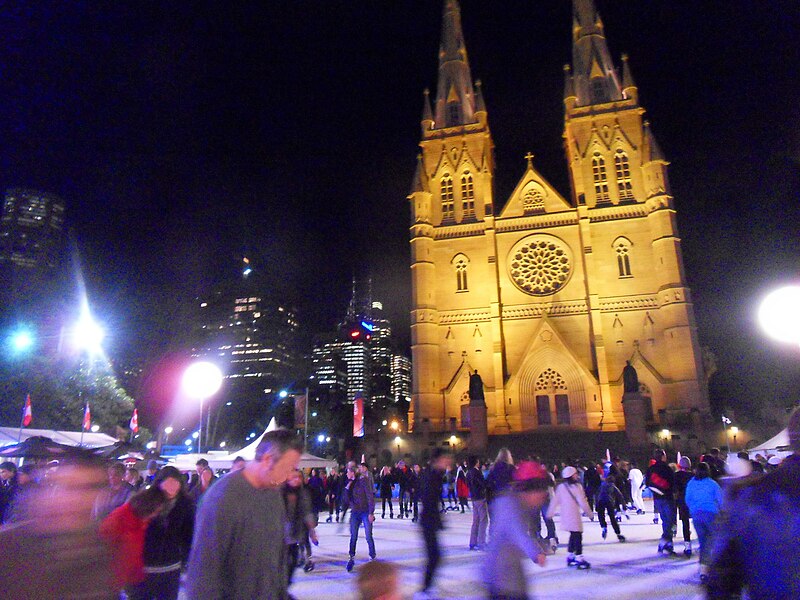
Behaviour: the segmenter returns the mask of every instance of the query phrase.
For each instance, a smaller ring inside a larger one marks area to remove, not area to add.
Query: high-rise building
[[[371,358],[371,372],[370,401],[371,405],[384,410],[388,409],[393,403],[392,392],[392,361],[393,355],[391,326],[389,320],[384,317],[382,302],[372,302],[368,323],[371,323],[372,333],[369,343],[369,347]]]
[[[409,358],[401,354],[395,354],[392,358],[392,399],[395,404],[402,407],[407,407],[411,399],[411,362]]]
[[[226,380],[225,395],[226,401],[212,417],[212,428],[208,431],[210,444],[217,440],[232,440],[242,438],[252,427],[252,420],[268,413],[269,403],[280,389],[300,379],[299,369],[298,336],[299,323],[295,310],[288,304],[280,301],[267,292],[268,286],[256,276],[243,276],[239,281],[219,287],[206,297],[198,300],[192,352],[195,357],[213,359],[222,369]]]
[[[624,428],[622,371],[629,360],[638,372],[640,391],[652,405],[651,421],[693,423],[694,435],[702,436],[701,423],[709,408],[691,296],[684,273],[675,207],[667,177],[667,164],[644,113],[626,56],[618,69],[608,50],[603,23],[592,0],[573,0],[572,34],[572,65],[565,68],[564,143],[572,188],[563,196],[536,170],[530,152],[518,183],[507,198],[494,198],[494,144],[480,84],[473,85],[457,0],[445,0],[437,88],[432,106],[427,91],[424,98],[419,159],[409,198],[411,211],[413,384],[411,414],[414,427],[445,432],[468,400],[469,375],[477,370],[484,383],[490,433],[497,434],[552,428],[613,431]]]
[[[65,205],[63,200],[54,194],[26,188],[11,188],[6,191],[0,221],[0,280],[4,306],[11,305],[21,307],[30,301],[41,302],[51,296],[58,297],[57,289],[61,282],[65,253],[64,223],[65,215]]]

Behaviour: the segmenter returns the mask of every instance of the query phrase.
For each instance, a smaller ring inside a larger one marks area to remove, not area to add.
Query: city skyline
[[[79,2],[68,9],[51,5],[11,9],[9,43],[0,56],[7,93],[1,127],[9,148],[0,162],[1,187],[30,186],[63,196],[80,251],[91,303],[111,331],[112,352],[130,353],[132,348],[155,347],[175,308],[160,304],[164,298],[192,300],[243,255],[296,294],[300,321],[313,332],[329,328],[347,297],[353,272],[373,275],[376,297],[383,298],[395,331],[408,338],[408,193],[413,173],[423,88],[434,88],[442,3],[356,4],[321,10],[313,3],[299,2],[279,7],[192,5],[117,7],[107,12]],[[688,278],[695,300],[701,343],[717,355],[719,384],[712,383],[712,401],[770,396],[788,402],[799,381],[789,370],[797,355],[767,340],[754,324],[757,301],[772,285],[798,276],[798,118],[796,81],[798,6],[784,1],[758,7],[745,1],[692,8],[661,1],[629,6],[597,1],[615,61],[625,52],[658,141],[669,161]],[[524,155],[532,151],[535,165],[564,196],[570,192],[561,150],[563,66],[569,59],[571,13],[567,2],[506,5],[501,9],[467,1],[461,3],[473,75],[482,80],[490,127],[498,143],[496,197],[502,205],[525,168]]]

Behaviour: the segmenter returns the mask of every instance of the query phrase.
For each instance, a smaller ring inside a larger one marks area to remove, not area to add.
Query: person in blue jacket
[[[723,496],[722,489],[711,476],[710,466],[704,462],[699,462],[696,468],[694,477],[687,483],[685,493],[685,502],[691,516],[698,539],[701,570],[701,578],[705,580],[705,567],[708,563],[709,547],[709,541],[717,515],[722,505]]]

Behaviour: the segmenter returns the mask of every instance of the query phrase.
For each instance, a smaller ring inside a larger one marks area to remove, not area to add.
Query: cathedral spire
[[[441,128],[458,126],[475,122],[475,103],[474,92],[461,23],[460,9],[457,0],[445,0],[444,4],[441,42],[439,52],[439,74],[435,110],[435,128]]]
[[[603,24],[592,0],[573,0],[573,86],[578,99],[577,106],[584,106],[612,102],[623,98],[622,90],[606,43]]]

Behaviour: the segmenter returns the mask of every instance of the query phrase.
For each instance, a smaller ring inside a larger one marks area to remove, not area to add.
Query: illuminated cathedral
[[[647,122],[625,55],[616,65],[608,50],[602,20],[591,0],[573,1],[572,62],[565,69],[563,140],[572,188],[564,196],[538,172],[529,153],[526,167],[509,198],[494,197],[494,143],[480,83],[473,84],[457,0],[445,0],[436,95],[425,92],[419,157],[409,199],[411,212],[412,338],[413,383],[409,423],[414,431],[449,432],[469,429],[469,375],[477,370],[484,384],[489,434],[496,435],[546,429],[613,431],[625,429],[622,371],[628,360],[635,367],[651,431],[671,423],[685,423],[698,434],[710,409],[690,291],[687,287],[666,161]]]

